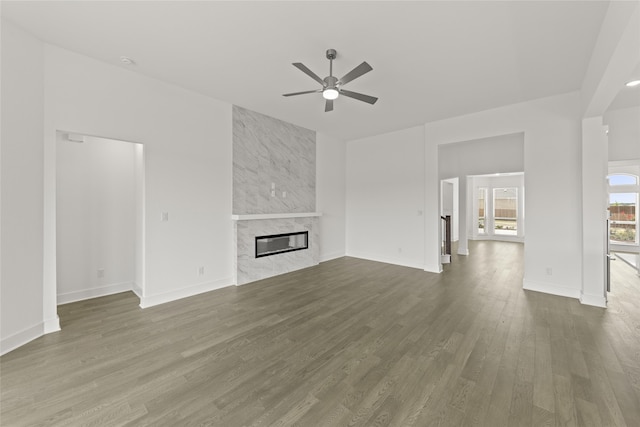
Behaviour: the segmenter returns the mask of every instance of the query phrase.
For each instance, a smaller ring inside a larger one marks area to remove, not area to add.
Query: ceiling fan
[[[333,48],[326,51],[326,56],[330,61],[330,75],[322,79],[302,63],[293,63],[293,65],[322,85],[321,89],[284,94],[285,97],[313,93],[321,93],[326,100],[325,107],[325,112],[333,111],[333,101],[341,95],[362,101],[374,105],[378,98],[363,94],[346,90],[341,87],[372,70],[372,68],[367,62],[363,62],[345,75],[339,79],[332,75],[333,71],[332,69],[333,61],[336,57],[337,53]]]

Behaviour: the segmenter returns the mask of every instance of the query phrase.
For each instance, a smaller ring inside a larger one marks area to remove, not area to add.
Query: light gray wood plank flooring
[[[59,306],[63,331],[46,335],[0,358],[1,426],[145,426],[209,425],[214,426],[388,426],[546,426],[640,426],[640,280],[631,267],[621,262],[613,265],[613,290],[607,310],[582,305],[576,300],[522,290],[523,246],[514,242],[470,242],[471,256],[455,258],[440,275],[409,268],[345,257],[311,268],[237,288],[228,288],[142,310],[135,295],[126,293]]]

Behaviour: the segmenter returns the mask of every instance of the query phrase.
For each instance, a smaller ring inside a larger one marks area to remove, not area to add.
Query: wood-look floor
[[[471,256],[456,257],[440,276],[414,269],[345,257],[308,269],[237,288],[228,288],[143,310],[133,294],[126,293],[60,306],[62,331],[39,338],[1,358],[1,426],[144,426],[210,425],[215,426],[388,426],[474,425],[479,426],[640,426],[640,279],[628,264],[613,262],[613,290],[607,310],[582,305],[576,300],[522,290],[523,246],[517,243],[471,242]]]

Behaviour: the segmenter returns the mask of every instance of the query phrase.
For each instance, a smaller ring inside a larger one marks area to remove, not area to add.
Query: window
[[[636,244],[638,241],[637,225],[638,226],[637,214],[638,200],[638,193],[611,193],[609,196],[609,211],[610,219],[609,236],[612,243],[621,244]]]
[[[487,188],[479,188],[478,191],[478,234],[485,234],[486,206],[486,198]]]
[[[609,176],[609,186],[632,185],[638,185],[638,177],[628,174],[614,174]]]
[[[612,244],[633,245],[638,245],[638,220],[637,215],[639,203],[638,198],[640,188],[638,185],[638,176],[630,173],[616,173],[608,176],[609,184],[609,239]]]
[[[499,235],[506,235],[517,236],[517,188],[496,188],[493,190],[494,222],[494,234]]]

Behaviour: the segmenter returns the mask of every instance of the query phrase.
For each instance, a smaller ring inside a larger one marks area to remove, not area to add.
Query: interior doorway
[[[458,241],[459,219],[459,203],[458,199],[459,189],[459,182],[457,177],[455,178],[441,180],[441,186],[440,193],[441,197],[440,204],[441,232],[442,239],[441,246],[441,264],[447,264],[451,262],[452,244]]]
[[[144,148],[142,144],[69,132],[58,131],[56,135],[55,240],[55,284],[57,305],[132,290],[141,298],[144,293]]]

